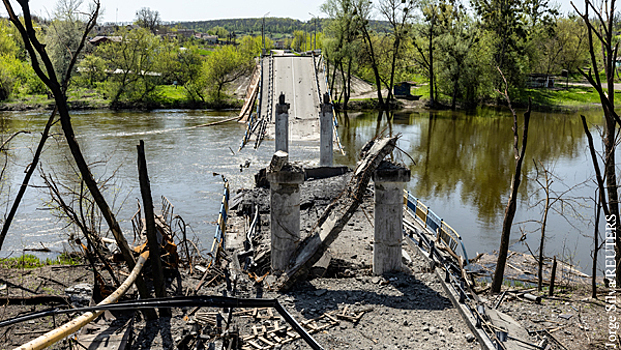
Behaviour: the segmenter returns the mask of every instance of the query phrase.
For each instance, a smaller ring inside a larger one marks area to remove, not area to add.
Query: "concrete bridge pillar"
[[[404,189],[405,183],[409,181],[411,174],[409,169],[391,164],[387,162],[383,162],[373,175],[373,179],[375,184],[375,220],[374,224],[375,228],[373,258],[373,274],[380,275],[384,273],[401,269],[402,259],[403,217],[404,195]]]
[[[272,172],[267,174],[267,178],[270,183],[271,192],[270,195],[271,247],[271,265],[272,271],[282,271],[286,269],[292,256],[295,251],[300,240],[300,191],[299,187],[304,181],[304,172],[300,170],[289,170],[290,168]]]
[[[289,117],[288,112],[291,104],[285,103],[285,96],[282,92],[279,97],[279,102],[276,106],[275,134],[275,151],[283,151],[288,153],[288,141],[289,137],[288,122]]]
[[[323,97],[323,103],[321,108],[320,127],[320,167],[332,167],[333,163],[333,115],[332,106],[330,102],[329,94],[325,93]]]

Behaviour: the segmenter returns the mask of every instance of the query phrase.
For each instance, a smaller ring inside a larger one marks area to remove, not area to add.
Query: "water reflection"
[[[351,113],[339,116],[342,124],[350,126],[340,130],[343,144],[349,155],[336,160],[354,165],[357,150],[368,140],[379,135],[402,135],[399,147],[416,160],[416,165],[398,150],[393,155],[395,160],[410,166],[413,178],[408,185],[410,191],[430,205],[434,211],[458,229],[467,240],[472,255],[475,251],[490,251],[497,248],[500,230],[515,165],[513,146],[512,116],[508,112],[482,108],[474,115],[451,111],[404,112],[387,114],[367,113]],[[537,185],[526,177],[534,172],[533,160],[540,161],[562,178],[569,186],[583,181],[591,176],[591,168],[585,153],[586,141],[579,114],[540,113],[532,112],[526,154],[523,165],[519,212],[515,222],[536,218],[539,214],[534,210],[528,211],[528,196],[537,190]],[[572,245],[582,239],[576,229],[570,227],[559,218],[552,218],[550,225],[552,246],[560,247],[567,238]],[[593,124],[599,124],[598,110],[587,112],[587,120]],[[591,196],[590,188],[576,189],[573,196]],[[586,263],[588,259],[588,248],[576,253],[577,258]],[[523,110],[519,114],[520,143],[522,131]],[[587,230],[586,222],[579,222],[576,226]],[[513,239],[519,238],[518,228],[514,227]],[[587,248],[590,242],[586,240],[583,244]],[[528,240],[536,241],[535,235]],[[521,249],[518,244],[514,249]]]
[[[461,233],[471,254],[497,249],[501,223],[514,167],[512,119],[508,113],[491,109],[482,109],[471,115],[451,111],[431,112],[427,111],[391,113],[352,113],[339,115],[339,133],[346,155],[335,153],[335,164],[355,167],[359,150],[367,141],[380,135],[401,135],[400,149],[391,155],[394,160],[410,166],[413,175],[408,188]],[[220,176],[211,176],[214,172],[228,176],[234,189],[252,185],[252,174],[269,162],[274,145],[270,140],[258,150],[247,148],[235,154],[245,127],[234,122],[207,128],[194,126],[226,118],[232,112],[178,111],[159,111],[150,113],[90,111],[71,114],[76,133],[88,162],[110,159],[107,165],[94,169],[97,179],[117,170],[118,184],[116,191],[127,195],[129,201],[119,213],[124,232],[132,232],[128,220],[134,212],[137,194],[136,146],[142,138],[146,144],[146,152],[154,199],[165,194],[176,206],[175,213],[182,214],[192,227],[190,231],[207,239],[213,231],[212,221],[217,215],[222,186]],[[581,124],[578,114],[532,113],[518,212],[515,222],[538,218],[540,213],[528,209],[527,197],[538,188],[525,177],[533,172],[533,159],[540,161],[571,185],[584,181],[592,175]],[[19,251],[23,247],[39,246],[39,240],[52,248],[61,249],[63,226],[38,209],[47,194],[30,187],[1,254],[5,256],[6,249]],[[8,153],[9,166],[2,182],[14,190],[21,181],[48,115],[39,113],[0,113],[0,129],[4,137],[17,130],[32,130],[32,135],[22,135],[12,143]],[[551,217],[549,226],[550,240],[548,244],[552,253],[560,252],[565,241],[571,249],[578,247],[575,258],[588,267],[590,240],[581,236],[579,230],[589,234],[586,220],[572,218],[574,227],[557,217]],[[46,170],[59,172],[73,164],[59,129],[54,129],[57,141],[50,140],[42,158],[42,164]],[[291,159],[314,165],[318,162],[318,143],[300,143],[291,144]],[[592,197],[591,187],[576,189],[574,196]],[[586,115],[593,125],[599,124],[599,111],[595,110]],[[240,174],[239,165],[251,161],[251,167]],[[536,246],[537,234],[527,239],[531,247]],[[513,239],[519,237],[517,226],[513,231]],[[586,208],[586,216],[591,218],[593,210]],[[36,175],[32,184],[41,184]],[[513,249],[525,248],[517,244]]]

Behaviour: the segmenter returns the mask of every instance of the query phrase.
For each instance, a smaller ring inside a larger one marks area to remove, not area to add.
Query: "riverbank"
[[[73,110],[99,110],[103,109],[120,110],[190,109],[210,109],[214,110],[233,109],[241,109],[244,100],[238,98],[243,92],[246,81],[227,93],[232,97],[217,102],[188,100],[182,89],[167,85],[158,87],[156,95],[152,100],[131,103],[121,102],[112,104],[103,94],[96,90],[78,88],[70,91],[68,95],[69,107]],[[574,112],[580,110],[601,108],[598,94],[590,86],[572,85],[565,88],[543,89],[516,89],[511,91],[512,105],[516,108],[526,108],[528,104],[528,97],[532,98],[532,111],[547,112]],[[41,95],[15,97],[0,103],[0,111],[17,111],[50,110],[54,108],[54,101],[51,96]],[[398,99],[391,101],[389,110],[404,110],[429,109],[429,88],[425,85],[414,87],[413,94],[417,99]],[[355,111],[378,110],[377,91],[365,91],[353,95],[348,104],[348,111]],[[506,103],[503,99],[481,101],[480,105],[497,108],[506,108]],[[432,109],[437,110],[449,109],[450,96],[440,96],[439,103]],[[335,107],[338,111],[343,109],[342,103],[335,102]],[[387,91],[383,91],[383,96],[387,96]],[[456,109],[463,110],[459,104]]]
[[[232,96],[221,101],[194,101],[187,98],[182,88],[175,88],[168,85],[164,85],[157,88],[154,98],[148,101],[126,102],[121,101],[113,103],[103,94],[99,90],[78,88],[69,90],[68,97],[68,105],[71,110],[140,110],[147,111],[159,109],[206,109],[213,110],[240,109],[243,104],[243,100],[237,99],[235,92],[231,92]],[[55,102],[51,95],[40,94],[36,95],[14,97],[0,103],[0,111],[26,111],[51,110],[54,108]]]
[[[597,92],[589,86],[571,85],[565,88],[543,89],[515,89],[510,92],[513,108],[526,109],[528,106],[528,98],[532,98],[532,110],[540,112],[575,112],[581,110],[602,108]],[[430,108],[429,90],[426,84],[418,87],[414,87],[412,93],[416,99],[407,99],[399,98],[392,101],[388,110],[413,110],[417,109],[444,110],[450,109],[450,96],[441,96],[434,108]],[[355,95],[348,101],[348,111],[378,110],[379,105],[376,91],[371,91]],[[478,106],[497,108],[507,108],[505,98],[482,100]],[[335,102],[335,109],[343,110],[343,105]],[[463,106],[457,105],[456,110],[466,110]],[[383,96],[387,96],[387,91],[383,91]]]

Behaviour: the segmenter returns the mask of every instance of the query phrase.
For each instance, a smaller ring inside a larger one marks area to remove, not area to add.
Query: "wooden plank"
[[[257,349],[261,350],[265,349],[264,348],[255,342],[253,341],[248,341],[248,343]]]
[[[263,337],[259,336],[258,339],[259,340],[263,342],[269,346],[271,347],[275,346],[275,344]]]

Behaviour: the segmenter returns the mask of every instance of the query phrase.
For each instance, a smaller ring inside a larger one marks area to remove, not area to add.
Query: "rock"
[[[376,276],[374,276],[373,278],[372,276],[371,282],[375,284],[377,284],[381,281],[380,277]]]
[[[403,325],[404,326],[408,326],[409,324],[410,323],[406,320],[404,320]]]
[[[429,334],[433,335],[437,333],[438,331],[436,327],[431,326],[430,328],[429,326]]]
[[[475,336],[473,334],[469,333],[465,336],[467,342],[470,343],[474,341],[475,340]]]
[[[448,327],[448,331],[450,332],[454,332],[454,328],[452,325]]]
[[[429,331],[430,327],[426,325],[421,329],[424,331]]]

